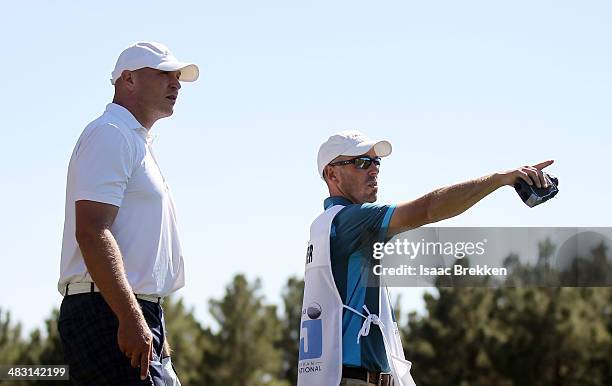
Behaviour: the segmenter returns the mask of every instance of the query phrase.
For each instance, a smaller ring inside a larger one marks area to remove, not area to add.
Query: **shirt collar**
[[[129,110],[122,106],[118,104],[114,103],[109,103],[106,107],[106,112],[111,113],[122,121],[128,128],[132,129],[137,130],[142,137],[149,143],[153,142],[154,137],[150,134],[148,130],[142,126]]]
[[[340,196],[332,196],[327,198],[324,201],[324,209],[327,209],[335,205],[339,205],[346,206],[354,204],[351,201],[344,197]]]

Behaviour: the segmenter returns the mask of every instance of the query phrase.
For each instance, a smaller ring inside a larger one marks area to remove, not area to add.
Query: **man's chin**
[[[160,116],[160,120],[162,118],[166,118],[172,116],[174,111],[172,107],[164,109],[159,112]]]
[[[369,195],[368,195],[366,200],[364,201],[368,203],[372,203],[376,202],[377,198],[377,193],[373,193]]]

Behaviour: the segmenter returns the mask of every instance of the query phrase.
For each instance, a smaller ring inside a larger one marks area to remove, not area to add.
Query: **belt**
[[[361,380],[373,385],[382,386],[393,386],[393,379],[391,374],[376,372],[371,372],[363,368],[348,367],[344,366],[342,368],[342,378],[348,378]]]
[[[65,290],[63,295],[66,296],[78,294],[100,292],[97,286],[92,282],[83,282],[79,283],[70,283],[66,284]],[[138,299],[155,303],[162,305],[164,298],[156,295],[136,294],[134,296]]]

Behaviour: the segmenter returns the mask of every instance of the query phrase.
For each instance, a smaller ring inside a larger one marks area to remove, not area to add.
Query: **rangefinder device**
[[[545,173],[543,173],[548,182],[548,188],[539,188],[535,185],[530,185],[522,179],[520,178],[515,182],[514,187],[519,196],[526,205],[533,207],[547,201],[555,196],[558,192],[558,179]]]

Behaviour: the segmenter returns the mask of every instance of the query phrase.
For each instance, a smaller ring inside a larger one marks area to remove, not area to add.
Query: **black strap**
[[[393,385],[391,375],[386,373],[382,374],[379,372],[370,372],[363,368],[350,367],[342,366],[342,378],[346,378],[357,379],[365,382],[369,384],[382,385],[386,386]]]
[[[346,378],[357,379],[361,380],[365,382],[368,382],[368,372],[367,370],[363,368],[349,367],[343,366],[342,371],[342,378]]]

